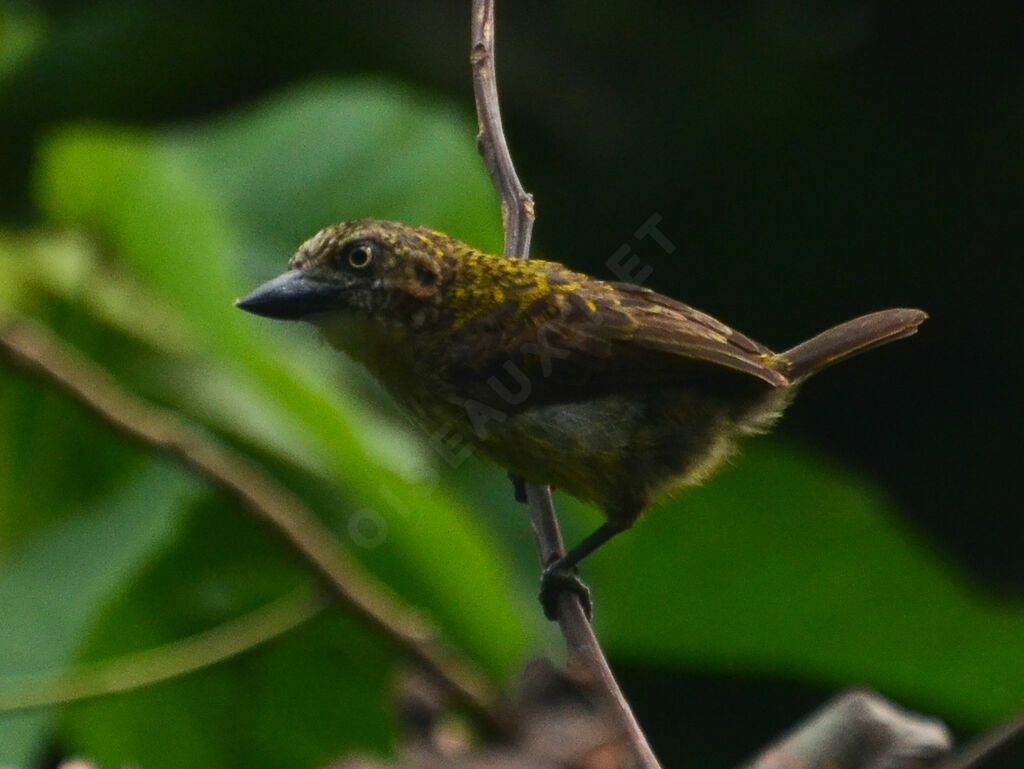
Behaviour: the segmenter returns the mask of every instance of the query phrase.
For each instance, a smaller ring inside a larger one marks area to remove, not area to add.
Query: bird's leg
[[[578,563],[623,530],[606,523],[562,556],[548,564],[542,574],[541,581],[540,600],[547,618],[556,621],[558,613],[558,598],[561,591],[568,590],[577,594],[588,618],[592,616],[592,603],[588,589],[579,579],[576,573]]]
[[[525,487],[525,480],[521,477],[509,471],[508,476],[513,485],[514,493],[514,497],[517,502],[523,504],[527,504],[528,500]]]

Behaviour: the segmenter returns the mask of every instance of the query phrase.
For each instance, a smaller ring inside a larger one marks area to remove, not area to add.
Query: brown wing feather
[[[641,347],[687,359],[703,361],[755,376],[774,386],[787,385],[787,378],[765,363],[765,357],[773,354],[771,350],[734,330],[710,316],[682,303],[648,289],[630,284],[610,284],[616,289],[615,298],[619,308],[636,321],[635,329],[623,339]]]
[[[529,316],[538,320],[533,323],[503,323],[495,314],[508,318],[509,308],[502,305],[464,325],[451,338],[444,370],[454,394],[508,408],[508,395],[500,397],[495,382],[508,384],[506,394],[514,385],[521,396],[513,406],[519,408],[538,403],[566,402],[610,392],[692,382],[720,372],[737,372],[775,386],[787,385],[786,378],[763,362],[771,351],[705,314],[650,290],[628,284],[611,284],[589,280],[571,292],[555,292],[530,307]]]

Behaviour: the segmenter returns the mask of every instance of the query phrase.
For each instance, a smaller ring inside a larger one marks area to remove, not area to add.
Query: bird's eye
[[[358,243],[351,246],[346,253],[347,260],[350,266],[356,269],[363,269],[369,266],[373,260],[375,248],[370,243]]]

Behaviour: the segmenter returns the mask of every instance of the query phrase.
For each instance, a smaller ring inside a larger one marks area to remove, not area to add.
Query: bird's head
[[[370,318],[384,318],[416,322],[434,313],[441,303],[444,289],[455,269],[455,253],[461,245],[443,233],[383,220],[359,219],[326,227],[301,245],[289,263],[289,270],[259,287],[235,304],[243,310],[275,319],[319,321],[326,316],[353,315]]]

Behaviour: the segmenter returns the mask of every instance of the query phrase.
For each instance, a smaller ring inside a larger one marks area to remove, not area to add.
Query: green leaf
[[[0,370],[0,494],[0,557],[23,539],[82,507],[101,503],[146,461],[137,446],[130,445],[55,389],[5,367]],[[124,349],[118,337],[128,329],[138,330],[138,318],[160,316],[154,307],[134,296],[115,280],[102,278],[95,250],[85,238],[50,233],[4,234],[0,234],[0,270],[4,275],[3,287],[12,301],[8,309],[51,322],[58,331],[67,334],[72,345],[101,348],[107,356]],[[89,307],[88,313],[111,324],[117,333],[113,335],[72,307],[80,303]],[[162,349],[177,343],[169,331],[158,338]],[[158,340],[152,335],[143,337],[147,343]]]
[[[0,677],[59,670],[68,666],[90,623],[115,593],[123,589],[134,574],[174,532],[181,512],[194,495],[193,486],[179,474],[153,464],[145,472],[137,474],[115,494],[76,515],[59,520],[6,555],[0,577]],[[48,727],[51,716],[43,711],[0,715],[0,764],[18,766],[28,765]]]
[[[483,246],[497,247],[493,195],[474,151],[470,121],[408,90],[374,80],[309,85],[223,120],[156,134],[74,126],[50,136],[36,181],[41,205],[56,223],[83,228],[103,239],[141,295],[165,311],[163,323],[192,348],[152,366],[118,369],[131,384],[253,448],[332,522],[350,550],[406,599],[430,609],[448,634],[493,670],[507,671],[519,660],[527,634],[556,648],[533,603],[536,569],[525,515],[510,502],[500,473],[466,465],[434,486],[429,441],[405,430],[376,408],[381,396],[357,371],[316,345],[309,330],[252,319],[230,309],[230,300],[282,269],[294,246],[326,222],[371,214],[438,226]],[[1020,655],[1021,608],[981,597],[902,525],[893,507],[863,483],[805,454],[759,447],[714,482],[652,512],[647,522],[587,562],[585,572],[595,587],[599,628],[617,657],[648,663],[787,676],[836,685],[867,683],[914,704],[977,723],[1005,713],[1015,695],[1010,686]],[[573,541],[595,523],[569,515],[567,539]],[[100,319],[99,303],[82,301],[82,309]]]
[[[219,665],[134,692],[74,704],[65,710],[60,729],[64,745],[110,767],[126,762],[155,769],[243,765],[320,766],[345,749],[385,749],[391,740],[393,724],[387,702],[389,672],[397,661],[393,649],[334,610],[273,641]],[[272,602],[309,580],[308,574],[272,535],[255,526],[237,505],[210,498],[192,508],[175,546],[147,564],[147,568],[94,625],[83,655],[88,660],[104,660],[165,644],[208,630]]]
[[[148,294],[167,305],[196,346],[185,369],[180,360],[142,372],[119,369],[137,382],[159,380],[160,398],[241,438],[269,457],[331,481],[312,497],[359,557],[407,599],[430,610],[448,634],[494,671],[510,672],[523,652],[524,625],[539,625],[539,618],[508,610],[515,602],[501,549],[458,497],[419,480],[432,476],[426,438],[395,427],[367,402],[365,382],[340,357],[324,352],[309,330],[268,323],[236,311],[231,302],[259,280],[282,270],[297,241],[342,216],[378,214],[444,226],[468,237],[495,231],[491,188],[473,147],[471,122],[409,90],[382,83],[360,81],[348,84],[326,83],[299,89],[224,121],[154,135],[100,127],[72,127],[54,134],[43,147],[36,185],[40,204],[56,223],[86,229],[104,240],[121,265]],[[368,521],[376,528],[368,539],[359,528]]]
[[[241,263],[252,276],[279,272],[295,247],[323,226],[341,219],[368,216],[399,219],[442,229],[482,247],[500,249],[500,232],[496,227],[497,200],[474,146],[475,126],[449,105],[384,80],[354,80],[342,85],[328,81],[302,86],[244,113],[170,135],[168,145],[185,162],[195,163],[237,220],[245,251]]]
[[[600,635],[615,656],[641,662],[724,672],[768,674],[840,687],[863,683],[909,706],[975,725],[990,723],[1019,709],[1024,675],[1024,605],[987,596],[972,587],[917,534],[909,530],[892,504],[866,481],[810,455],[775,443],[769,448],[754,446],[735,466],[706,485],[652,511],[648,518],[585,564],[595,592]]]

